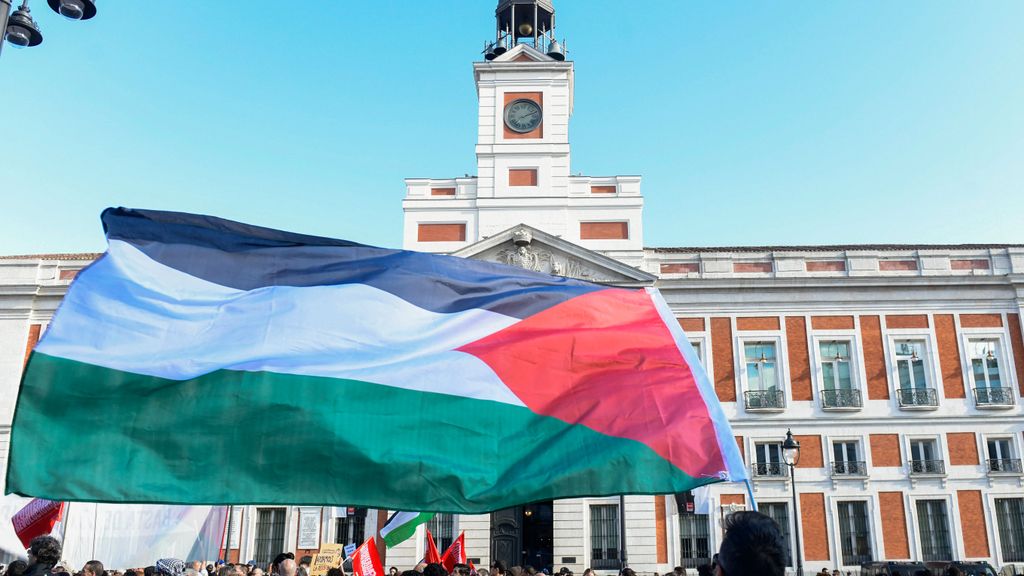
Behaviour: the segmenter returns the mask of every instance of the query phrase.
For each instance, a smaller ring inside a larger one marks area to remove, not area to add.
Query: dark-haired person
[[[103,564],[97,560],[91,560],[86,563],[82,569],[81,574],[83,576],[104,576],[105,572]]]
[[[717,576],[784,576],[787,559],[786,543],[783,539],[779,525],[769,517],[759,512],[743,511],[734,513],[727,517],[725,523],[725,534],[718,553]]]
[[[23,576],[43,576],[51,571],[52,569],[61,559],[62,549],[60,541],[53,537],[48,535],[44,535],[32,539],[29,546],[28,553],[28,566]]]
[[[504,561],[500,560],[495,560],[492,564],[490,568],[490,572],[495,576],[504,576],[508,573],[508,569],[507,565]]]
[[[28,567],[28,563],[23,560],[14,560],[9,564],[5,573],[5,576],[23,576],[26,571]]]
[[[447,571],[442,564],[436,563],[430,563],[425,567],[423,572],[423,576],[449,576]]]

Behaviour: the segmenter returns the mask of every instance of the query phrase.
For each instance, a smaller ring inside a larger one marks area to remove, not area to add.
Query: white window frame
[[[938,365],[937,344],[933,331],[929,329],[886,329],[887,373],[889,379],[891,400],[896,409],[909,410],[920,409],[935,410],[944,403],[944,396],[940,369]],[[906,340],[920,341],[924,343],[923,363],[928,387],[935,390],[938,406],[922,407],[909,406],[905,407],[900,407],[899,396],[901,383],[899,377],[897,350],[897,342]],[[929,324],[933,322],[929,314]]]
[[[905,465],[908,476],[913,477],[946,477],[949,472],[950,463],[949,456],[946,445],[942,440],[943,436],[939,434],[918,434],[904,436],[904,447],[906,458]],[[913,474],[912,471],[913,454],[912,447],[915,441],[930,441],[934,443],[935,449],[935,457],[942,461],[944,470],[943,474]]]
[[[1015,368],[1012,356],[1009,352],[1009,339],[1005,328],[1001,329],[991,328],[963,328],[960,332],[960,341],[962,364],[962,370],[965,375],[974,407],[978,408],[974,390],[978,387],[975,379],[971,360],[972,342],[982,340],[992,340],[996,342],[997,346],[996,356],[1000,367],[1000,377],[1003,388],[1008,390],[1014,404],[993,406],[983,405],[983,408],[999,407],[1004,408],[1014,408],[1018,399],[1015,391],[1018,385]]]
[[[998,475],[1017,474],[1013,472],[993,472],[989,470],[988,461],[990,457],[988,450],[988,442],[992,440],[1003,440],[1008,442],[1009,452],[1009,456],[1003,456],[1004,459],[1021,459],[1021,447],[1017,439],[1017,435],[1011,431],[1006,433],[984,433],[979,435],[981,462],[986,473]]]
[[[593,560],[592,556],[591,523],[591,505],[613,505],[619,508],[620,515],[624,512],[620,506],[620,501],[618,497],[604,497],[602,498],[587,498],[579,500],[582,508],[583,526],[583,536],[584,552],[583,557],[587,566],[591,565]],[[594,572],[606,572],[606,570],[597,570]],[[620,533],[620,539],[626,536]]]
[[[734,321],[733,328],[735,336],[734,361],[736,373],[740,376],[740,404],[743,410],[747,412],[745,392],[752,391],[747,376],[745,350],[746,344],[762,342],[774,344],[776,353],[776,373],[779,381],[778,388],[782,393],[783,402],[781,408],[767,410],[784,411],[788,406],[791,393],[789,386],[790,379],[788,361],[788,350],[785,335],[777,331],[743,331],[737,335]],[[767,411],[763,409],[753,409],[752,412]]]
[[[867,400],[862,369],[863,359],[858,331],[854,330],[832,331],[814,331],[811,338],[811,357],[812,361],[814,386],[813,395],[819,399],[819,406],[824,407],[824,399],[820,397],[826,387],[824,378],[823,363],[825,359],[821,355],[820,347],[822,343],[828,344],[833,341],[843,341],[848,342],[850,355],[849,360],[850,367],[851,389],[859,391],[861,395],[861,407],[853,408],[844,408],[848,410],[862,410]],[[826,410],[845,410],[842,408],[829,408]]]
[[[866,469],[868,465],[867,453],[865,439],[860,436],[827,436],[823,439],[827,442],[826,452],[828,453],[826,460],[829,467],[827,470],[830,477],[835,477],[834,473],[836,461],[834,447],[835,443],[854,443],[858,452],[859,459],[854,462],[864,462]],[[862,478],[859,476],[853,476],[856,478]]]
[[[1009,563],[1003,558],[1001,538],[998,523],[996,504],[996,499],[1018,498],[1024,498],[1024,495],[1018,490],[1013,492],[995,493],[987,490],[984,494],[986,508],[989,512],[989,516],[984,523],[986,526],[989,542],[992,542],[994,547],[994,558],[999,561],[995,564],[1000,566]]]
[[[869,541],[870,545],[872,558],[876,558],[880,549],[879,530],[880,525],[877,516],[877,507],[873,498],[869,496],[853,495],[833,495],[829,496],[832,518],[831,526],[832,536],[830,543],[832,554],[841,568],[859,568],[859,565],[848,565],[842,564],[841,531],[839,524],[838,506],[840,502],[865,502],[870,534]],[[838,439],[842,441],[848,440]]]
[[[919,559],[923,558],[922,542],[919,532],[917,505],[917,500],[940,500],[945,501],[951,549],[953,558],[964,558],[965,556],[962,544],[962,536],[959,530],[961,523],[958,507],[954,505],[953,495],[944,493],[936,494],[911,494],[909,496],[909,535],[912,541],[913,549],[913,558]]]
[[[685,334],[691,345],[697,342],[700,346],[700,350],[698,356],[705,371],[708,375],[710,381],[714,384],[713,365],[713,359],[711,347],[711,341],[707,331],[701,332],[689,332],[688,330]],[[705,325],[707,325],[708,320],[705,318]]]

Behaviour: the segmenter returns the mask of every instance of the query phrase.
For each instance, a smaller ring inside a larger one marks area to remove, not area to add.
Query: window
[[[365,539],[365,522],[367,513],[367,509],[363,508],[353,508],[349,507],[346,517],[336,519],[336,524],[335,543],[346,544],[354,544],[359,545],[363,543]]]
[[[823,387],[822,394],[823,408],[854,408],[862,406],[861,401],[860,391],[854,389],[851,366],[851,341],[833,341],[819,342],[819,354]]]
[[[595,569],[616,569],[620,568],[619,551],[619,528],[618,505],[590,505],[591,546],[591,566]]]
[[[838,441],[833,443],[833,475],[842,476],[866,476],[866,463],[860,460],[858,445],[857,441]]]
[[[695,512],[695,503],[691,492],[685,492],[676,495],[677,508],[679,516],[680,540],[680,565],[689,568],[695,568],[703,564],[710,564],[712,555],[710,545],[710,515]]]
[[[996,498],[995,506],[1002,558],[1002,562],[1024,562],[1024,498]]]
[[[746,406],[747,410],[768,409],[780,409],[784,408],[783,394],[779,384],[780,380],[776,350],[776,342],[744,342],[743,347],[747,390],[745,394]]]
[[[916,504],[919,533],[921,544],[922,560],[927,561],[949,561],[953,560],[946,507],[946,502],[942,500],[918,500]]]
[[[837,503],[840,533],[840,542],[843,564],[849,566],[872,561],[870,526],[866,503],[862,501],[841,501]]]
[[[781,456],[781,443],[755,443],[755,462],[753,465],[753,470],[754,476],[763,477],[786,477],[785,466]]]
[[[703,345],[703,340],[697,339],[698,340],[691,339],[689,342],[694,350],[702,366],[706,367]]]
[[[449,514],[437,513],[427,524],[427,529],[429,529],[440,552],[442,553],[453,543],[455,530],[454,525],[454,514]]]
[[[939,454],[936,441],[932,439],[911,440],[911,457],[910,468],[911,474],[945,474],[944,463]]]
[[[285,549],[285,520],[286,510],[282,508],[258,508],[256,514],[256,531],[254,543],[255,552],[254,559],[258,565],[268,565],[278,553]]]
[[[930,407],[937,406],[937,398],[935,389],[930,387],[925,363],[926,351],[925,341],[905,340],[895,341],[895,352],[898,384],[899,382],[898,398],[901,407]]]
[[[441,242],[466,241],[466,225],[459,223],[418,223],[417,242]]]
[[[991,438],[987,440],[987,462],[989,471],[994,472],[999,472],[1022,473],[1021,460],[1016,458],[1015,459],[1012,448],[1012,440],[1009,438]]]
[[[538,184],[538,173],[537,169],[509,169],[509,187],[536,187]]]
[[[1004,385],[1001,373],[1000,360],[1000,347],[998,339],[970,339],[968,343],[968,351],[971,367],[971,376],[974,388],[976,403],[980,406],[1012,406],[1014,402],[1011,389]]]
[[[792,557],[792,547],[790,531],[791,527],[788,511],[788,504],[779,502],[761,502],[758,507],[760,512],[768,516],[777,522],[781,530],[784,540],[786,543],[786,566],[793,566]]]

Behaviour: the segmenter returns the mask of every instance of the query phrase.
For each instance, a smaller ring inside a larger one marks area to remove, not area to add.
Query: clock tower
[[[450,179],[413,178],[406,181],[404,244],[407,248],[431,252],[454,252],[522,224],[637,266],[642,262],[642,201],[639,176],[573,176],[571,172],[569,126],[574,100],[574,63],[566,58],[565,45],[555,37],[555,9],[551,0],[499,0],[495,14],[496,29],[494,39],[485,43],[482,60],[472,64],[478,98],[477,175]]]

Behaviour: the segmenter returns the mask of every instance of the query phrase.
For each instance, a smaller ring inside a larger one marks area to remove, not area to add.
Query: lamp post
[[[19,8],[11,14],[12,0],[0,0],[0,52],[5,40],[17,47],[29,47],[39,45],[42,41],[42,35],[40,30],[31,15],[27,0],[23,0]],[[95,0],[47,0],[48,4],[53,11],[71,20],[86,20],[92,18],[96,13]]]
[[[797,498],[795,480],[795,468],[799,462],[800,456],[800,443],[793,438],[791,430],[787,430],[786,438],[782,445],[782,453],[784,461],[790,468],[791,483],[793,500],[793,530],[796,555],[796,576],[803,576],[800,546],[799,527],[797,515]]]

